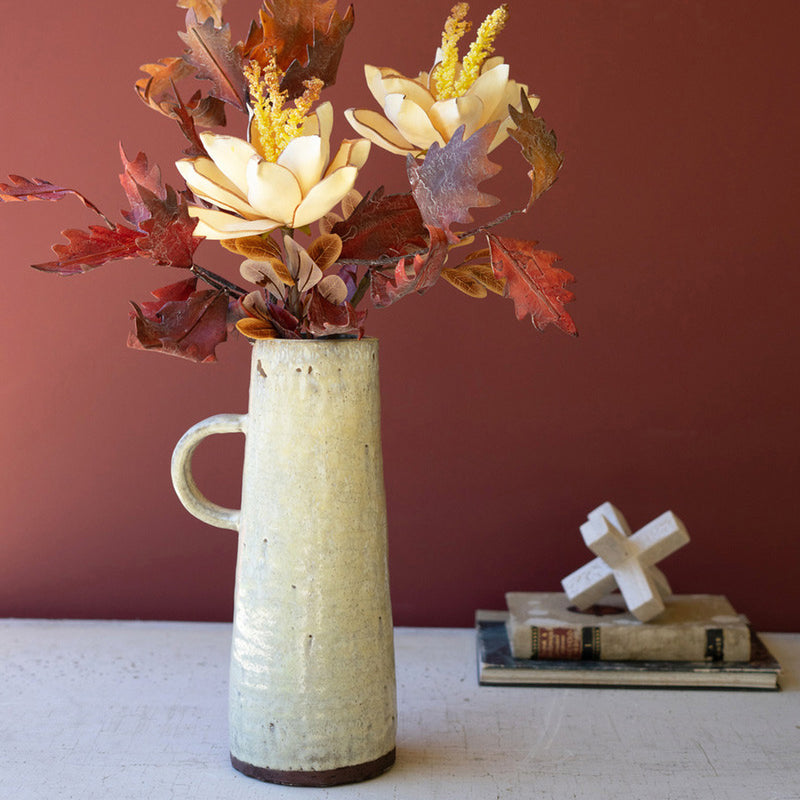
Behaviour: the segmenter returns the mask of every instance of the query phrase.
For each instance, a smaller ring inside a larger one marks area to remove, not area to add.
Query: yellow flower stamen
[[[434,76],[437,96],[440,100],[455,97],[456,69],[459,63],[458,52],[458,42],[471,27],[471,23],[464,20],[470,8],[467,2],[460,2],[453,7],[445,25],[441,45],[442,59],[436,68]]]
[[[262,157],[269,161],[275,161],[290,141],[298,136],[302,129],[305,118],[318,99],[324,84],[322,80],[318,78],[306,81],[304,94],[294,101],[294,107],[284,107],[289,93],[280,89],[282,74],[278,66],[273,52],[263,69],[257,62],[251,61],[245,66],[244,73],[248,81],[250,100],[255,126],[252,144]]]
[[[494,50],[493,44],[495,39],[505,26],[509,17],[508,6],[504,4],[489,15],[480,26],[475,40],[472,44],[463,62],[461,74],[455,85],[455,97],[464,94],[480,75],[481,68],[487,58]]]
[[[476,37],[464,59],[463,64],[459,63],[458,42],[471,27],[471,23],[465,20],[469,7],[468,3],[462,2],[454,6],[446,22],[441,45],[441,59],[433,73],[437,99],[442,100],[462,96],[476,80],[486,59],[494,50],[493,44],[497,36],[503,29],[509,17],[508,5],[504,4],[488,15],[478,30]]]

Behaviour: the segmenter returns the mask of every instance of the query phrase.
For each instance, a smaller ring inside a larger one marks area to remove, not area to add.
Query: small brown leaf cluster
[[[245,258],[240,267],[242,278],[262,288],[247,294],[241,300],[241,307],[247,315],[236,323],[239,332],[253,339],[314,337],[339,335],[362,336],[365,312],[356,312],[348,301],[349,289],[345,280],[331,269],[337,262],[342,251],[342,240],[337,234],[323,233],[305,249],[287,234],[283,240],[283,251],[269,235],[247,237],[223,242],[227,248]]]
[[[469,253],[459,267],[442,269],[442,276],[446,281],[467,295],[474,298],[485,298],[489,291],[502,296],[505,288],[505,280],[496,276],[492,268],[489,248]]]

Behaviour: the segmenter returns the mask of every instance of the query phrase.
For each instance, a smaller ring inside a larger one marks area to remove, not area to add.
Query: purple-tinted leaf
[[[466,140],[461,140],[465,129],[462,125],[443,148],[434,142],[428,151],[423,162],[419,163],[409,154],[407,158],[407,170],[414,197],[426,224],[445,230],[451,239],[455,238],[449,227],[454,223],[467,223],[473,221],[468,209],[495,205],[498,199],[477,189],[479,183],[500,171],[500,166],[489,161],[487,155],[489,147],[496,133],[499,123],[495,122],[481,128]]]

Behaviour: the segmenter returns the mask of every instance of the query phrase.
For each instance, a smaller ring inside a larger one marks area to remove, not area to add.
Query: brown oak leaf
[[[549,324],[553,324],[568,334],[577,335],[576,326],[563,306],[574,299],[574,294],[564,287],[575,280],[568,271],[552,266],[560,258],[556,253],[535,249],[536,242],[519,240],[487,234],[491,252],[492,267],[496,276],[506,280],[505,295],[514,301],[516,317],[521,320],[529,313],[535,329],[542,331]]]
[[[303,95],[307,81],[317,78],[323,81],[323,88],[335,83],[347,35],[352,29],[354,22],[354,13],[351,5],[343,18],[334,12],[327,29],[319,28],[315,30],[312,44],[308,47],[306,59],[297,59],[291,63],[281,81],[281,89],[288,92],[289,99]]]
[[[346,36],[353,27],[354,17],[352,5],[342,18],[336,10],[337,0],[265,0],[264,7],[260,12],[259,23],[254,22],[242,47],[245,58],[256,60],[263,66],[273,52],[277,65],[284,74],[280,89],[287,91],[291,100],[302,94],[305,88],[303,82],[313,77],[319,77],[325,86],[334,84]]]
[[[226,123],[225,109],[224,102],[216,97],[204,96],[203,97],[199,90],[183,105],[195,123],[205,127],[224,127]],[[175,116],[180,120],[179,107],[175,112]]]
[[[505,280],[497,277],[491,267],[491,255],[488,247],[470,253],[464,257],[460,265],[454,269],[459,271],[459,277],[464,279],[467,283],[476,282],[495,294],[504,295]],[[453,270],[443,270],[443,278],[451,277]],[[449,273],[446,277],[445,272]]]
[[[162,59],[160,63],[140,65],[140,70],[147,73],[149,77],[139,79],[135,84],[136,91],[142,101],[166,116],[173,116],[177,100],[175,92],[175,85],[182,79],[194,74],[196,68],[182,58],[171,57]]]
[[[338,0],[264,0],[263,7],[260,11],[259,21],[252,24],[248,37],[243,46],[246,57],[257,60],[263,64],[268,51],[274,51],[278,67],[285,72],[294,60],[307,61],[307,49],[313,44],[315,29],[326,28],[335,12]]]
[[[445,230],[452,242],[457,238],[449,228],[454,222],[463,223],[472,222],[472,217],[467,209],[490,206],[498,203],[498,198],[480,191],[478,184],[498,173],[502,167],[490,161],[487,156],[488,148],[496,133],[499,123],[495,122],[480,129],[467,139],[463,141],[464,125],[458,128],[448,143],[442,148],[435,142],[429,149],[422,163],[418,163],[410,153],[407,157],[407,170],[414,197],[426,224]]]
[[[528,174],[532,182],[532,188],[527,208],[540,196],[551,187],[557,178],[563,162],[563,155],[557,152],[557,140],[554,132],[548,129],[543,119],[535,116],[525,92],[521,93],[522,110],[509,106],[510,115],[517,128],[510,128],[509,135],[520,144],[524,157],[532,167]]]
[[[196,12],[197,19],[201,22],[210,17],[213,21],[216,27],[221,27],[223,23],[222,12],[222,8],[228,0],[178,0],[177,5],[179,8],[192,9]]]
[[[241,49],[231,43],[230,25],[226,24],[220,28],[216,28],[211,17],[200,23],[193,8],[186,15],[186,32],[179,35],[188,48],[183,58],[197,70],[197,78],[210,80],[213,84],[210,94],[242,111],[246,109],[247,82],[244,75]]]
[[[182,58],[165,58],[158,64],[145,64],[139,68],[150,75],[136,82],[135,88],[140,98],[151,107],[163,114],[177,121],[184,134],[195,145],[192,154],[204,154],[205,151],[194,131],[195,123],[204,127],[224,126],[226,121],[223,101],[215,97],[205,96],[198,90],[185,103],[178,93],[177,84],[180,80],[195,73],[195,68]]]
[[[178,104],[174,110],[174,118],[176,119],[181,130],[190,143],[190,147],[184,150],[184,155],[190,157],[203,156],[207,157],[208,155],[204,145],[197,132],[195,122],[195,118],[192,114],[192,110],[178,97]],[[218,102],[221,110],[224,105],[223,103],[215,98],[205,98]],[[224,110],[222,110],[221,122],[219,124],[224,126]]]

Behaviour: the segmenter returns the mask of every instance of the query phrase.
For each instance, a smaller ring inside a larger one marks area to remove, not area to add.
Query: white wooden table
[[[800,800],[800,634],[770,634],[763,638],[784,667],[781,692],[754,692],[560,688],[478,687],[476,678],[474,633],[466,629],[397,629],[396,639],[400,716],[397,765],[385,775],[366,783],[328,789],[299,789],[259,783],[232,770],[228,761],[226,719],[229,624],[0,620],[0,800],[217,800],[325,798],[375,800],[511,800],[532,798],[614,800]]]

